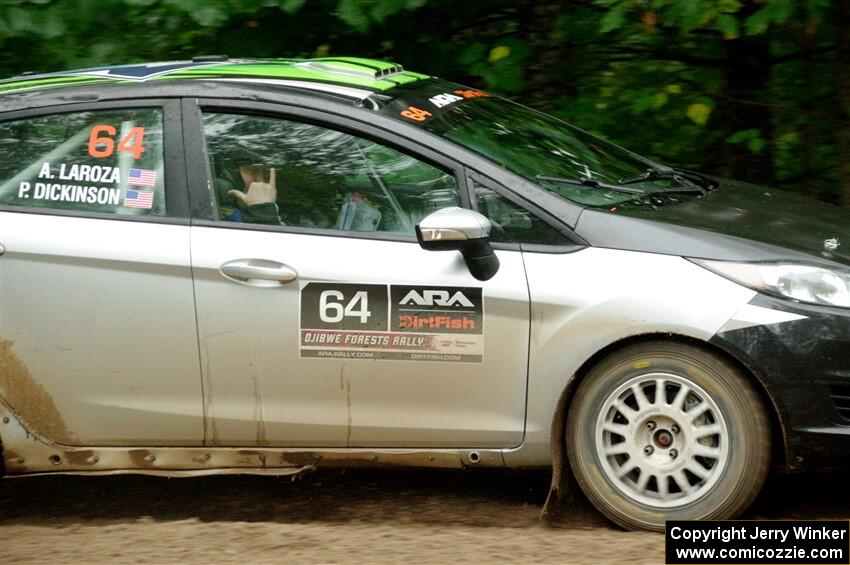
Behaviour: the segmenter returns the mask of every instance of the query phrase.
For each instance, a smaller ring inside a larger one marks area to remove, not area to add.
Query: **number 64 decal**
[[[310,282],[301,290],[300,303],[300,328],[366,331],[386,331],[388,326],[388,285],[341,283]]]
[[[359,318],[360,323],[364,324],[368,322],[371,313],[368,309],[368,293],[365,291],[358,291],[346,304],[343,293],[337,290],[326,290],[320,293],[319,302],[319,314],[321,322],[330,323],[337,323],[343,320],[344,317],[350,317]]]
[[[91,157],[100,158],[110,157],[113,153],[115,149],[115,140],[112,138],[118,134],[116,128],[110,125],[95,125],[91,130],[88,142],[88,152]],[[132,153],[134,159],[139,159],[145,150],[143,145],[145,130],[143,127],[132,127],[128,133],[121,138],[117,145],[118,151]]]

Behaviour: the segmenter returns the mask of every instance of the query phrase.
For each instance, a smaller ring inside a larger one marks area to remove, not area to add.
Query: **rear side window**
[[[36,208],[131,215],[166,215],[164,188],[162,113],[159,109],[123,109],[104,111],[81,112],[31,118],[0,123],[0,204]]]

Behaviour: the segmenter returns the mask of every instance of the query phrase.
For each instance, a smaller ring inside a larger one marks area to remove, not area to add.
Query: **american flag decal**
[[[124,207],[149,209],[152,208],[154,192],[150,191],[132,190],[127,190],[124,203]]]
[[[157,170],[135,169],[129,169],[128,174],[128,186],[151,187],[155,186],[157,174]]]

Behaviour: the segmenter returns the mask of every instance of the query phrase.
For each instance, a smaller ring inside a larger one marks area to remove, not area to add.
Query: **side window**
[[[28,207],[132,215],[165,216],[162,115],[161,110],[144,108],[71,113],[0,122],[0,204]]]
[[[571,244],[568,238],[556,229],[529,211],[516,204],[494,191],[472,180],[479,211],[490,219],[492,226],[491,241],[502,243],[520,243],[546,245],[567,245]]]
[[[459,205],[458,189],[455,177],[443,170],[390,147],[346,133],[310,124],[280,119],[240,115],[212,113],[204,115],[203,123],[218,219],[227,221],[248,222],[359,232],[378,232],[414,235],[414,225],[431,212],[444,207]]]

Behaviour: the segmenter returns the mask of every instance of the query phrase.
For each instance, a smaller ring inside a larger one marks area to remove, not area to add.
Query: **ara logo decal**
[[[437,306],[449,307],[454,306],[460,306],[466,308],[474,308],[474,304],[459,290],[452,294],[448,291],[444,290],[425,290],[420,292],[413,288],[399,303],[405,305],[413,304],[426,307]]]
[[[420,333],[435,332],[445,334],[483,334],[484,307],[481,288],[469,287],[434,287],[391,285],[391,331]]]
[[[442,93],[429,98],[429,100],[435,107],[440,108],[446,106],[458,101],[463,100],[463,97],[448,93]]]

